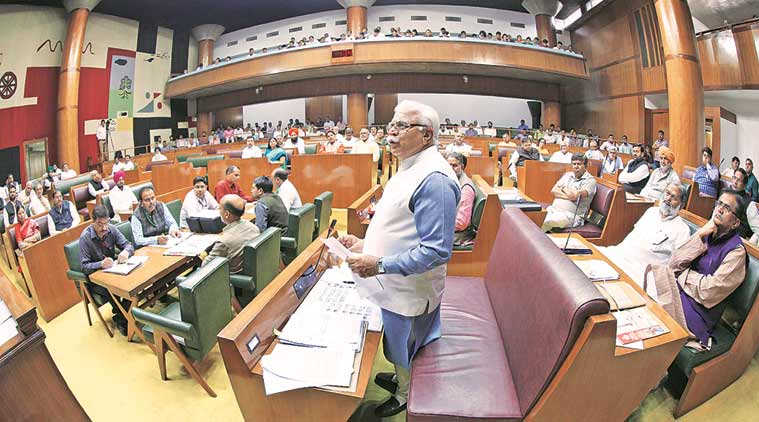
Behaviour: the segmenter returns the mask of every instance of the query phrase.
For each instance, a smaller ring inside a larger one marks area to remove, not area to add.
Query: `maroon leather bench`
[[[497,236],[484,278],[448,277],[441,307],[442,337],[421,350],[413,362],[407,412],[407,421],[521,421],[526,417],[556,375],[589,318],[609,313],[609,304],[585,276],[540,230],[522,211],[508,207],[502,212]]]

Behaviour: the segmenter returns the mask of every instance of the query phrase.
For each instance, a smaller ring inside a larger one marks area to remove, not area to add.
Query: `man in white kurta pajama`
[[[341,237],[341,242],[355,254],[346,260],[355,275],[359,294],[381,307],[384,326],[384,349],[387,359],[395,365],[396,375],[390,373],[378,374],[374,382],[394,394],[374,410],[378,417],[389,417],[406,409],[411,363],[417,350],[441,336],[440,307],[446,274],[446,263],[451,258],[457,205],[460,194],[456,175],[436,148],[439,118],[433,108],[411,101],[404,101],[396,107],[392,122],[388,126],[388,140],[392,153],[401,159],[399,170],[387,184],[363,241],[351,235]]]

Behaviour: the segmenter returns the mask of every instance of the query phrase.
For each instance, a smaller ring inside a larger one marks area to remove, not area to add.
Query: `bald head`
[[[245,211],[245,200],[239,196],[234,194],[227,194],[221,198],[220,205],[220,212],[222,220],[227,224],[240,220]]]

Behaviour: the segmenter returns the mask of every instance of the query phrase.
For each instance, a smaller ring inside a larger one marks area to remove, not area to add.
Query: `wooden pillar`
[[[556,44],[556,32],[553,24],[552,19],[558,12],[562,5],[556,0],[522,0],[522,7],[535,17],[536,29],[537,35],[541,42],[544,39],[548,40],[549,46],[553,48]]]
[[[704,144],[704,87],[691,13],[685,0],[656,0],[655,5],[662,38],[662,42],[665,58],[665,65],[669,105],[669,132],[666,136],[676,157],[674,166],[679,173],[685,165],[699,166],[698,145]]]
[[[204,68],[209,65],[213,62],[214,40],[209,39],[205,39],[198,42],[198,56],[199,64],[202,64]]]
[[[57,160],[60,165],[67,163],[69,167],[79,172],[87,170],[81,167],[79,158],[78,117],[78,104],[81,61],[89,9],[85,8],[79,8],[72,11],[69,18],[67,34],[62,52],[62,60],[59,77],[57,120]]]
[[[367,95],[364,93],[352,93],[347,95],[348,127],[352,127],[356,135],[362,127],[368,126],[368,110]]]
[[[354,36],[358,33],[364,28],[366,28],[367,22],[367,8],[362,6],[353,6],[347,8],[347,28],[351,31]]]
[[[194,38],[198,43],[198,57],[199,63],[205,67],[213,63],[214,47],[215,40],[226,30],[222,25],[208,24],[204,24],[192,28],[192,34]],[[203,131],[209,136],[214,124],[214,115],[210,112],[199,112],[197,115],[197,123],[198,137],[201,138]]]
[[[201,137],[204,131],[206,136],[210,135],[211,130],[213,127],[213,116],[211,112],[200,112],[197,116],[197,126],[198,138],[202,138]]]
[[[561,126],[561,106],[559,102],[545,101],[543,103],[543,108],[541,116],[541,122],[545,128],[549,128],[550,124],[554,124],[557,129]]]
[[[547,38],[549,47],[556,47],[556,32],[550,15],[543,14],[535,15],[536,28],[538,37],[541,41]]]
[[[336,0],[340,5],[346,9],[347,19],[347,29],[351,31],[354,36],[363,29],[367,27],[367,9],[374,4],[375,0]]]

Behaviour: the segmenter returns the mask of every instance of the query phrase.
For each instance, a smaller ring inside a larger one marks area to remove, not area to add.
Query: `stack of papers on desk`
[[[355,351],[349,346],[324,348],[316,347],[304,347],[281,344],[277,344],[271,354],[263,356],[261,360],[263,371],[264,384],[267,395],[300,388],[329,386],[344,387],[349,387],[352,381],[354,370]]]
[[[670,331],[647,307],[641,307],[615,312],[614,315],[617,321],[617,344],[635,348],[642,348],[642,341],[646,339],[655,337],[669,332]],[[629,346],[636,343],[638,345]]]
[[[632,308],[646,305],[645,299],[631,286],[625,282],[612,282],[610,283],[597,283],[596,286],[602,294],[609,302],[612,311]]]
[[[148,260],[149,257],[145,256],[133,256],[128,259],[126,263],[120,264],[115,264],[110,268],[102,270],[107,273],[112,273],[122,275],[126,275],[130,273],[138,267]]]
[[[367,321],[369,331],[378,332],[382,330],[382,320],[380,308],[367,300],[363,299],[359,296],[353,276],[346,263],[339,267],[328,268],[295,313],[315,311],[327,314],[335,314],[347,317],[354,317]]]
[[[180,256],[197,256],[211,247],[219,239],[219,235],[211,234],[197,234],[187,233],[190,234],[177,244],[174,245],[164,252],[163,255]]]
[[[574,262],[585,274],[591,281],[615,280],[619,279],[619,275],[609,264],[604,261],[598,260],[575,260]]]
[[[185,240],[192,236],[193,232],[180,232],[180,236],[176,238],[172,236],[168,236],[168,240],[166,244],[162,245],[158,244],[154,246],[161,248],[171,248],[181,243]]]
[[[295,312],[290,318],[279,336],[279,343],[313,347],[343,347],[348,346],[359,352],[362,348],[368,323],[358,316],[353,315],[349,316],[332,313],[320,312],[316,308]]]
[[[5,302],[0,298],[0,346],[18,334],[17,324]]]
[[[500,201],[508,201],[512,202],[523,201],[524,199],[520,194],[518,190],[514,189],[510,190],[498,190],[498,196]]]

